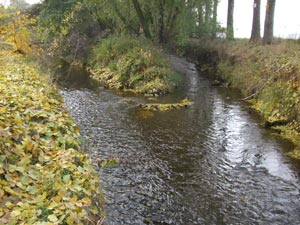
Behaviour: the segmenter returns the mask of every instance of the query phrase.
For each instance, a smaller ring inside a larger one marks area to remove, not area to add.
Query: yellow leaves
[[[71,178],[72,177],[68,174],[69,175],[64,175],[63,178],[63,182],[65,183],[69,183]]]
[[[1,199],[4,195],[5,193],[1,188],[0,190],[0,197]]]
[[[6,201],[8,202],[5,202],[5,206],[9,209],[12,209],[14,207],[14,203],[13,205],[10,201]]]
[[[16,192],[11,188],[7,186],[5,186],[4,189],[5,192],[11,195],[18,195],[18,193]]]
[[[84,205],[89,206],[93,203],[92,202],[90,198],[86,197],[81,200],[81,201]]]
[[[73,225],[75,221],[75,217],[74,214],[71,214],[67,219],[66,221],[68,225]]]
[[[19,167],[15,165],[10,165],[12,164],[8,165],[8,170],[10,173],[17,172],[15,171],[19,172],[24,173],[24,169],[25,171],[24,167]]]
[[[52,214],[53,215],[50,215],[47,217],[49,221],[54,223],[58,221],[58,217],[57,219],[56,215]]]
[[[38,190],[36,186],[28,186],[26,189],[26,191],[30,193],[32,195],[34,195],[38,193]]]
[[[11,217],[17,217],[21,215],[21,212],[18,210],[14,210],[13,212],[12,210]]]
[[[0,166],[0,199],[7,204],[0,206],[0,224],[7,221],[12,221],[16,224],[80,224],[91,209],[85,206],[92,205],[91,197],[99,194],[97,175],[95,177],[91,164],[86,156],[78,151],[80,147],[79,129],[70,118],[62,106],[61,99],[57,96],[56,91],[45,76],[41,76],[33,64],[25,64],[24,59],[17,55],[13,55],[9,52],[0,51],[0,63],[1,67],[0,74]]]
[[[52,198],[55,203],[57,203],[61,202],[62,198],[62,196],[58,195]]]

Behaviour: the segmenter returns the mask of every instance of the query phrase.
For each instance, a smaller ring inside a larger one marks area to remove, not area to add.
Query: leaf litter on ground
[[[79,129],[62,106],[62,101],[55,87],[50,81],[48,76],[42,74],[37,65],[20,55],[15,54],[7,50],[0,50],[0,57],[0,224],[94,224],[103,217],[102,206],[102,196],[99,184],[99,179],[92,167],[90,160],[81,149]]]

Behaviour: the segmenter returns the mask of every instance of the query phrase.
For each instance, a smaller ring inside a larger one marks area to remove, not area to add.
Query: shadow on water
[[[65,105],[80,128],[85,141],[86,148],[90,149],[101,179],[106,200],[106,224],[276,224],[300,224],[300,202],[299,193],[300,183],[298,175],[299,169],[298,163],[293,163],[284,153],[292,148],[291,144],[275,137],[270,131],[261,128],[259,118],[248,111],[247,106],[240,102],[238,93],[225,88],[212,86],[206,78],[198,74],[194,66],[183,59],[171,56],[171,60],[175,69],[186,78],[176,93],[160,98],[158,102],[176,102],[186,97],[195,103],[191,107],[167,112],[154,112],[144,111],[136,107],[139,103],[151,101],[138,96],[129,96],[123,97],[101,87],[92,89],[88,86],[61,90]],[[120,158],[120,162],[114,166],[101,168],[97,167],[96,159],[108,159],[112,157]]]

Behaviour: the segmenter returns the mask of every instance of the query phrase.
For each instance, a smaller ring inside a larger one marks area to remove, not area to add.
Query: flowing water
[[[83,83],[77,88],[65,88],[60,90],[67,108],[76,122],[80,126],[82,134],[85,138],[85,145],[91,151],[91,155],[102,181],[103,191],[106,197],[106,221],[107,225],[124,224],[180,224],[184,225],[199,224],[300,224],[300,193],[299,166],[284,154],[293,147],[290,144],[276,137],[269,131],[260,126],[261,121],[239,100],[240,96],[236,93],[225,88],[212,86],[209,80],[197,73],[194,65],[180,58],[171,56],[172,65],[184,77],[176,93],[160,98],[158,102],[176,102],[186,97],[195,103],[191,107],[165,112],[155,112],[143,111],[136,106],[140,103],[155,101],[136,96],[123,96],[100,87],[91,89]],[[97,160],[118,158],[120,162],[113,166],[97,167]]]

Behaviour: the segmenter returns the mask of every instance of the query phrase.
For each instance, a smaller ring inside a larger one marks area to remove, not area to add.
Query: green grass
[[[91,68],[91,72],[94,78],[103,82],[109,87],[126,90],[131,90],[138,93],[158,95],[170,92],[175,86],[179,79],[177,75],[171,69],[167,57],[160,48],[144,38],[140,38],[125,36],[118,37],[112,36],[101,41],[98,46],[95,47],[89,61]]]
[[[240,89],[243,95],[252,103],[254,108],[259,111],[266,121],[274,122],[275,121],[287,121],[287,126],[273,127],[279,130],[283,136],[290,140],[297,146],[295,151],[290,154],[294,157],[300,159],[300,62],[300,44],[294,40],[275,40],[274,45],[268,45],[254,44],[242,39],[230,42],[223,41],[223,40],[199,42],[190,43],[190,46],[185,46],[186,52],[200,63],[200,68],[204,64],[210,64],[217,76],[231,86]]]

